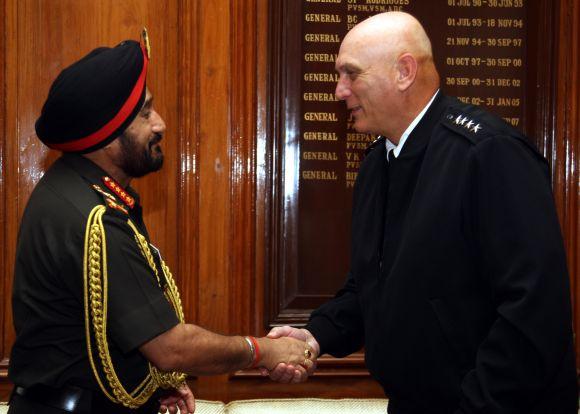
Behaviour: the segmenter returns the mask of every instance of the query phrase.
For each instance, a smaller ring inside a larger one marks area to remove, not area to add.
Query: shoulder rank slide
[[[449,128],[461,135],[467,138],[471,141],[475,143],[480,136],[486,135],[489,133],[483,123],[479,122],[476,118],[472,117],[468,114],[461,112],[456,109],[451,108],[444,116],[442,123]]]
[[[133,209],[135,202],[134,198],[129,195],[115,180],[107,176],[102,178],[104,185],[115,194],[129,209]]]
[[[455,115],[450,113],[446,115],[447,120],[456,125],[463,128],[471,133],[476,134],[483,128],[481,124],[477,123],[466,115],[462,114]]]

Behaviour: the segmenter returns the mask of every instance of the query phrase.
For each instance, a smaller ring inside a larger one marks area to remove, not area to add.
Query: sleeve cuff
[[[332,352],[333,344],[336,344],[340,343],[340,334],[334,325],[324,316],[313,316],[309,321],[305,327],[314,336],[320,347],[320,355]]]

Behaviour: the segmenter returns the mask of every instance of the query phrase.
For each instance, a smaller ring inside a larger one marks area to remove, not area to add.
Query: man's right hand
[[[285,337],[294,338],[306,342],[310,347],[312,354],[311,358],[312,362],[305,370],[290,364],[280,363],[273,369],[267,370],[262,368],[261,372],[263,376],[268,376],[274,381],[284,383],[291,383],[304,382],[314,371],[316,367],[316,360],[320,352],[320,348],[318,343],[311,333],[305,329],[300,329],[289,326],[274,327],[267,336],[269,338],[281,338]]]
[[[271,371],[282,365],[289,367],[292,372],[292,376],[295,382],[300,382],[305,380],[308,375],[307,370],[312,368],[314,363],[312,359],[313,351],[309,345],[304,341],[288,337],[283,337],[276,339],[265,337],[257,339],[261,355],[260,361],[258,365],[261,370]]]

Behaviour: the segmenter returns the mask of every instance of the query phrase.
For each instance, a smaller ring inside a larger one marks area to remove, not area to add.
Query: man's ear
[[[417,74],[417,69],[418,67],[416,59],[409,53],[405,53],[398,58],[396,66],[397,70],[397,86],[400,92],[406,91],[415,81]]]
[[[112,141],[102,148],[108,152],[112,151],[116,151],[119,145],[119,137],[118,137]]]
[[[116,139],[115,139],[104,147],[99,150],[101,151],[109,157],[115,158],[120,151],[120,140],[118,136]]]

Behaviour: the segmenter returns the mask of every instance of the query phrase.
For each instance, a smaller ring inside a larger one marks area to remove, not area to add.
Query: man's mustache
[[[151,148],[162,140],[163,137],[162,134],[158,133],[157,132],[149,142],[149,148]]]

